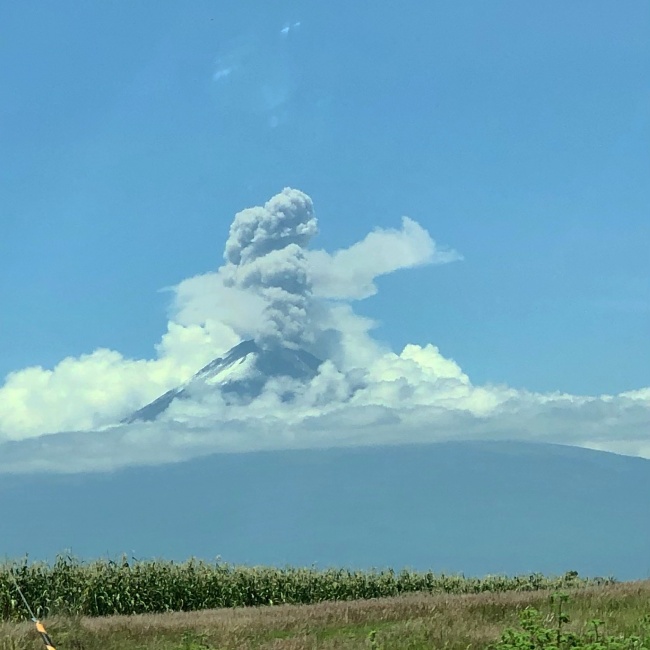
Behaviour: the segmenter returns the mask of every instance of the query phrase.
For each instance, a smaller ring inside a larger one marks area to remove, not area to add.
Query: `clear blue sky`
[[[379,294],[359,304],[356,310],[383,322],[376,335],[398,350],[406,343],[435,343],[477,383],[497,382],[531,390],[599,394],[650,386],[650,2],[642,1],[452,2],[136,2],[58,2],[4,2],[0,8],[0,217],[0,377],[30,365],[53,366],[62,359],[107,347],[133,358],[151,357],[165,327],[169,295],[159,289],[219,266],[230,223],[236,211],[261,203],[288,185],[312,196],[321,228],[313,245],[331,250],[350,245],[375,227],[398,227],[403,214],[417,221],[440,243],[460,251],[465,261],[401,272],[379,280]]]

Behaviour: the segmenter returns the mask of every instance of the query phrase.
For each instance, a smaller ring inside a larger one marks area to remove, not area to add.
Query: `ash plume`
[[[310,240],[317,232],[317,222],[310,197],[297,190],[286,188],[262,206],[246,209],[237,214],[231,226],[224,254],[226,264],[222,269],[225,285],[257,293],[267,302],[257,331],[256,342],[266,347],[280,343],[294,348],[311,341],[310,314],[313,297],[312,282],[305,250]]]
[[[183,280],[174,288],[167,330],[156,347],[157,358],[128,359],[116,351],[100,348],[89,354],[64,359],[52,368],[32,367],[12,372],[0,387],[0,473],[20,471],[102,471],[131,464],[156,464],[220,452],[412,443],[460,439],[525,440],[580,446],[649,458],[650,387],[613,395],[591,396],[532,392],[501,385],[475,385],[461,367],[432,344],[408,344],[397,352],[371,336],[375,322],[353,310],[353,303],[378,293],[377,277],[421,265],[446,264],[463,258],[458,252],[439,247],[423,226],[405,216],[399,228],[377,228],[349,247],[331,251],[307,248],[318,229],[311,199],[301,191],[286,188],[263,205],[238,212],[232,224],[221,267]],[[168,394],[183,391],[186,399],[176,399],[154,420],[128,422],[128,416]],[[196,372],[242,347],[249,351],[233,358],[203,382],[191,382]],[[224,385],[260,388],[244,400],[224,398]],[[305,353],[317,359],[310,372],[293,372],[290,366],[301,368]],[[269,371],[266,362],[271,358],[283,361]]]

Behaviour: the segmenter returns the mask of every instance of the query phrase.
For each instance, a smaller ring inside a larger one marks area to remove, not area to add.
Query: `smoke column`
[[[223,270],[226,285],[254,292],[263,297],[267,304],[257,331],[256,342],[265,347],[281,344],[295,348],[311,341],[310,313],[313,297],[312,284],[305,252],[308,243],[317,232],[317,222],[310,197],[297,190],[285,188],[282,192],[274,196],[262,207],[249,208],[238,213],[231,226],[224,254],[226,264]]]

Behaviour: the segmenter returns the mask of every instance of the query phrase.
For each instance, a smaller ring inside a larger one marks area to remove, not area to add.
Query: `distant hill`
[[[138,558],[159,557],[182,560],[190,556],[239,563],[259,564],[410,568],[470,574],[580,571],[583,575],[614,575],[621,579],[650,577],[650,464],[648,460],[561,446],[540,444],[459,442],[391,447],[223,454],[171,465],[125,469],[108,474],[0,476],[0,556],[50,558],[67,548],[82,559],[131,552]]]

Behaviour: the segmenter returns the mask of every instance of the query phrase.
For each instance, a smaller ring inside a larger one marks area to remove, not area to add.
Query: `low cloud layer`
[[[331,253],[308,248],[318,229],[313,201],[302,192],[288,188],[262,206],[246,209],[235,216],[225,248],[224,263],[218,270],[184,280],[172,289],[171,317],[153,360],[131,360],[104,348],[82,357],[65,359],[53,369],[34,367],[9,374],[0,390],[0,471],[100,471],[128,465],[157,464],[218,452],[477,439],[502,439],[562,443],[650,458],[650,388],[613,396],[581,396],[531,393],[502,386],[475,386],[452,359],[445,358],[435,346],[407,345],[399,354],[384,348],[372,338],[373,322],[355,313],[353,303],[375,294],[377,276],[422,265],[446,263],[462,259],[456,251],[441,249],[421,226],[405,216],[398,230],[376,230],[348,248]],[[277,343],[306,349],[326,361],[310,384],[297,384],[288,379],[271,379],[260,396],[247,406],[227,405],[218,392],[208,391],[174,404],[154,423],[114,424],[169,389],[188,380],[195,371],[242,340],[251,338],[263,346]],[[280,398],[288,389],[298,396],[290,408]]]

